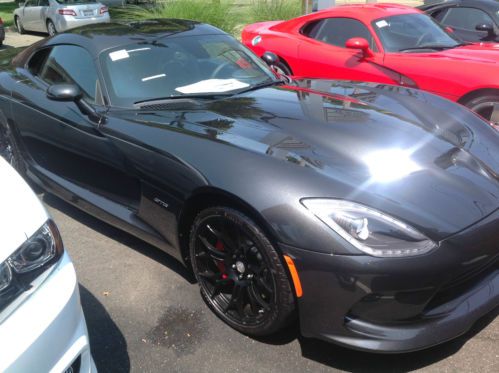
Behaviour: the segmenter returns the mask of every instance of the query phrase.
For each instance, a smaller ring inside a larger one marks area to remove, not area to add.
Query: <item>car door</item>
[[[34,29],[35,13],[35,9],[37,5],[37,0],[27,0],[22,10],[22,14],[21,21],[24,28],[24,29],[33,31]]]
[[[451,7],[435,15],[435,17],[441,24],[452,28],[455,34],[464,40],[473,42],[488,41],[488,33],[483,31],[477,31],[476,26],[480,24],[488,24],[497,29],[497,26],[491,17],[485,12],[477,8],[465,7]]]
[[[49,8],[49,0],[38,0],[37,8],[36,6],[35,9],[34,14],[33,29],[34,31],[45,32],[46,32],[46,15]]]
[[[307,38],[306,42],[300,43],[298,50],[298,54],[301,61],[301,71],[294,71],[295,75],[305,76],[387,83],[398,83],[398,75],[383,66],[383,55],[375,39],[367,27],[361,22],[353,18],[333,17],[316,20],[304,26],[301,32]],[[348,39],[361,37],[367,40],[373,53],[373,57],[365,58],[360,50],[346,48],[345,44]]]
[[[83,100],[100,110],[104,109],[100,81],[95,62],[85,49],[72,45],[58,45],[51,48],[43,49],[34,54],[23,72],[23,76],[14,88],[12,114],[15,124],[33,166],[36,170],[50,178],[74,187],[78,187],[130,207],[137,207],[140,193],[139,181],[131,176],[124,156],[100,130],[98,124],[93,122],[79,110],[74,102],[53,101],[47,98],[46,91],[50,85],[65,83],[78,85],[83,93]]]

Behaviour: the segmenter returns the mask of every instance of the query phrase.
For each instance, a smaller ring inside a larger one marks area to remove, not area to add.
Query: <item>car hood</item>
[[[423,230],[433,239],[441,239],[463,229],[484,218],[499,207],[499,135],[491,126],[463,107],[441,98],[421,91],[388,85],[317,80],[301,80],[289,85],[261,89],[224,99],[193,106],[186,110],[177,110],[174,119],[171,111],[138,112],[122,112],[116,115],[139,124],[147,124],[147,133],[139,140],[164,152],[167,130],[179,131],[211,141],[218,141],[296,168],[295,178],[310,178],[309,185],[301,197],[327,197],[348,199],[374,207],[398,217]],[[180,149],[176,155],[186,160],[203,173],[202,159]],[[140,136],[136,128],[131,128],[129,136]]]
[[[37,197],[26,183],[17,173],[4,159],[0,157],[0,232],[1,236],[0,255],[0,262],[2,262],[18,248],[32,235],[37,231],[48,218],[47,214]]]
[[[454,61],[457,63],[465,62],[467,64],[474,63],[484,65],[489,65],[495,68],[499,62],[499,43],[477,43],[449,49],[436,52],[420,53],[403,53],[398,55],[404,56],[408,58],[412,58],[416,56],[418,58],[424,58],[425,60],[440,61],[447,63],[450,61]]]

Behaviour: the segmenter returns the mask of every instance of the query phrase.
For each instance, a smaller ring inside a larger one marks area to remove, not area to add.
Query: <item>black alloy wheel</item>
[[[224,207],[214,207],[202,211],[196,218],[192,227],[190,237],[190,252],[193,269],[201,289],[201,293],[205,301],[218,317],[235,329],[248,335],[257,336],[269,335],[279,330],[291,320],[295,306],[291,286],[279,255],[259,227],[249,218],[238,211]]]

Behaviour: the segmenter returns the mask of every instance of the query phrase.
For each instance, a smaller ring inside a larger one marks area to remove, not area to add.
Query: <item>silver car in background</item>
[[[47,32],[51,35],[73,28],[89,24],[109,22],[110,18],[109,14],[108,7],[94,0],[28,0],[24,3],[20,3],[18,8],[14,10],[14,21],[18,31],[21,34],[27,31]]]

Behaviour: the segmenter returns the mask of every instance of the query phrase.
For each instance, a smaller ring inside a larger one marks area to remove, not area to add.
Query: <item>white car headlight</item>
[[[12,277],[12,273],[10,267],[6,264],[8,263],[2,262],[4,263],[0,263],[0,292],[8,287],[11,281]]]
[[[9,257],[8,262],[12,268],[17,273],[26,273],[42,266],[56,256],[57,243],[49,223],[45,224],[14,253]]]
[[[304,206],[323,222],[359,250],[367,254],[378,257],[405,257],[426,254],[438,245],[415,229],[400,221],[383,213],[360,204],[342,200],[313,198],[301,200]]]
[[[25,291],[31,288],[30,283],[60,258],[63,252],[63,246],[61,237],[54,222],[49,220],[11,255],[9,258],[0,264],[0,312],[16,298]]]

